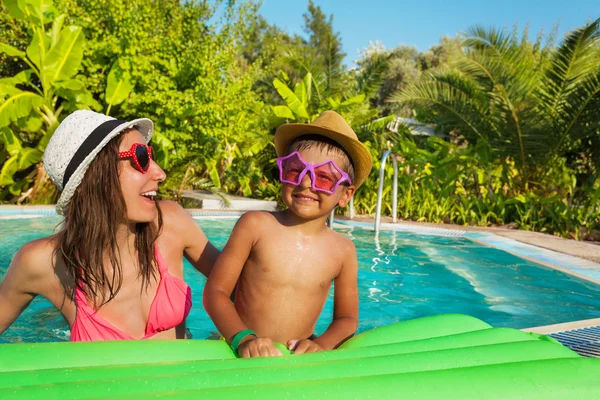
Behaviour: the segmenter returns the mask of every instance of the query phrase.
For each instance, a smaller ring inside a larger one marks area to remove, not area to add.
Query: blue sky
[[[403,44],[414,46],[423,51],[438,42],[443,35],[453,36],[475,24],[512,28],[517,21],[522,28],[528,23],[533,39],[541,29],[549,33],[555,24],[559,22],[559,38],[571,29],[584,25],[588,20],[600,18],[600,0],[461,0],[453,1],[431,0],[427,1],[411,0],[316,0],[315,2],[327,15],[334,14],[334,29],[341,33],[344,50],[347,54],[346,63],[350,65],[358,58],[357,50],[367,47],[370,41],[381,41],[388,49]],[[289,32],[304,35],[302,28],[304,23],[302,14],[306,12],[308,0],[265,0],[260,11],[269,23],[274,23]]]

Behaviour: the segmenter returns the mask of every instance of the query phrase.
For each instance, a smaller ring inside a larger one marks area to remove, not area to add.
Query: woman
[[[165,172],[153,161],[151,149],[148,145],[153,132],[153,123],[148,119],[138,119],[127,122],[86,110],[79,110],[68,116],[55,131],[44,154],[44,167],[61,192],[56,211],[64,216],[64,223],[59,233],[26,244],[16,254],[0,287],[0,334],[8,328],[36,295],[43,295],[61,312],[70,327],[72,341],[135,339],[166,339],[185,338],[185,318],[191,308],[191,292],[183,280],[183,255],[201,273],[208,276],[218,252],[188,213],[176,203],[155,200],[158,185],[165,179]]]

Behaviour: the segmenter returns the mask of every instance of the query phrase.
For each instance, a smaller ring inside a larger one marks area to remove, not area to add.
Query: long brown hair
[[[96,307],[100,307],[113,299],[122,286],[122,274],[119,249],[117,241],[117,228],[126,219],[127,211],[119,180],[118,151],[124,132],[110,141],[99,153],[86,172],[82,181],[64,211],[64,224],[58,235],[58,241],[56,249],[56,256],[61,258],[65,264],[67,272]],[[157,203],[158,215],[158,227],[154,222],[146,223],[137,223],[135,227],[135,249],[138,255],[139,275],[142,279],[142,286],[147,288],[152,278],[156,278],[157,263],[154,257],[154,244],[162,228],[162,214]],[[112,275],[108,275],[103,263],[107,257],[112,267]]]

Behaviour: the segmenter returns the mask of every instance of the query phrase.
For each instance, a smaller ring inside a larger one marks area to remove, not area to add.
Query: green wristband
[[[241,341],[245,338],[250,335],[258,336],[255,332],[249,329],[245,329],[237,333],[233,338],[231,343],[231,347],[233,351],[237,354],[238,348],[240,344]]]

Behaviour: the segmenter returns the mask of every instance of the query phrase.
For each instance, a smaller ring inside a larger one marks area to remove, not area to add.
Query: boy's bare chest
[[[252,274],[254,279],[260,278],[264,281],[268,281],[281,285],[290,284],[294,286],[305,285],[313,287],[318,286],[328,287],[338,274],[341,267],[341,263],[333,248],[329,253],[327,243],[305,243],[301,241],[283,240],[274,239],[273,241],[258,243],[252,251],[244,269]]]

